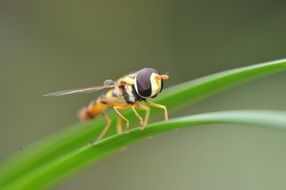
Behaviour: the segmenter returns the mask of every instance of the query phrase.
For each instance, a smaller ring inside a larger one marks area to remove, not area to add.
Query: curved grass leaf
[[[131,129],[129,134],[116,134],[93,144],[89,144],[82,147],[49,162],[38,168],[7,186],[3,189],[37,189],[49,186],[66,176],[71,174],[84,166],[86,166],[91,163],[115,152],[136,141],[144,139],[144,138],[175,129],[187,127],[192,127],[204,125],[219,124],[233,124],[282,129],[286,130],[286,112],[262,111],[227,111],[223,112],[216,112],[183,117],[174,119],[164,122],[153,123],[149,125],[142,131],[138,128]]]
[[[0,170],[0,188],[10,184],[14,184],[14,182],[31,173],[38,168],[44,165],[81,148],[95,139],[103,126],[103,120],[99,118],[92,122],[74,125],[74,126],[67,128],[52,136],[42,140],[26,149],[22,152],[17,154],[1,165]],[[219,73],[181,84],[164,91],[160,97],[156,99],[156,102],[166,105],[170,111],[189,102],[193,102],[195,101],[211,95],[226,88],[251,80],[261,76],[281,71],[286,69],[286,60],[278,60],[276,61],[270,62],[231,70]],[[130,120],[134,120],[135,118],[131,112],[126,112],[126,116],[130,118]],[[114,121],[115,115],[111,114],[112,121]],[[153,116],[156,112],[158,115],[158,110],[154,110]],[[111,133],[115,131],[111,129]]]

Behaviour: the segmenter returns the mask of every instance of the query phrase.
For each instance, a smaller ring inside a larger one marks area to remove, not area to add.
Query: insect
[[[164,110],[164,116],[165,120],[168,120],[168,114],[166,106],[154,103],[147,100],[147,98],[154,98],[162,92],[163,86],[163,81],[169,79],[168,74],[159,74],[158,71],[152,68],[144,68],[138,71],[130,73],[122,77],[115,81],[110,79],[106,80],[102,86],[98,86],[86,88],[73,89],[60,91],[43,95],[46,96],[59,96],[77,93],[88,93],[96,91],[105,89],[109,89],[108,91],[100,96],[94,101],[91,102],[88,106],[84,107],[79,111],[78,115],[79,119],[83,121],[87,121],[93,119],[95,116],[102,115],[106,122],[105,126],[98,137],[98,140],[103,138],[108,130],[111,124],[111,120],[106,113],[107,108],[113,108],[118,115],[117,128],[117,133],[123,132],[122,121],[126,123],[124,131],[128,131],[129,127],[129,120],[123,115],[121,111],[128,109],[132,109],[134,113],[140,122],[140,127],[142,131],[147,124],[149,119],[150,111],[150,107],[158,108]],[[143,120],[142,116],[137,112],[136,108],[137,109],[145,111],[145,116]],[[142,104],[143,101],[146,104]]]

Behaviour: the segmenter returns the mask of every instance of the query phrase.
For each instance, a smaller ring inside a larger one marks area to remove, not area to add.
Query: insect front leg
[[[106,115],[107,114],[103,112],[102,115],[106,121],[106,125],[105,126],[98,137],[97,140],[99,140],[103,138],[108,130],[111,124],[111,119]]]
[[[146,104],[152,107],[159,108],[159,109],[163,109],[164,111],[164,116],[165,120],[168,120],[168,112],[166,106],[162,105],[147,101],[145,101]]]
[[[130,123],[128,119],[123,116],[122,113],[121,114],[118,107],[113,107],[116,112],[119,116],[120,117],[126,122],[126,123],[125,131],[128,131]]]

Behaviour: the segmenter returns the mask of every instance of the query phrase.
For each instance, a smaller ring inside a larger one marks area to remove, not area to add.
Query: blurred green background
[[[128,72],[145,67],[153,67],[162,72],[168,72],[171,78],[165,86],[170,86],[205,75],[228,69],[286,57],[286,13],[285,9],[286,1],[261,1],[257,0],[247,1],[208,0],[124,1],[0,1],[0,83],[1,87],[0,104],[1,113],[0,126],[0,161],[43,137],[56,132],[76,122],[76,112],[99,94],[78,95],[54,98],[45,98],[41,95],[51,91],[102,84],[105,79],[111,78],[115,79]],[[286,189],[286,165],[286,132],[240,126],[205,126],[203,127],[184,129],[154,137],[132,146],[128,149],[98,163],[63,182],[53,189],[59,190],[94,189],[115,189],[134,190],[158,189],[171,190],[175,189],[218,190],[251,190]],[[234,88],[202,101],[179,112],[171,113],[171,117],[212,111],[238,109],[271,109],[286,110],[285,72]]]

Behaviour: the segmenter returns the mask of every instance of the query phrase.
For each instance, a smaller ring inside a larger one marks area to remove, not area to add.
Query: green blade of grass
[[[17,180],[12,184],[3,188],[4,189],[29,189],[29,190],[47,187],[55,183],[64,177],[70,175],[77,170],[109,155],[125,147],[130,144],[143,139],[147,137],[156,135],[171,130],[180,128],[216,124],[233,124],[282,129],[286,130],[286,112],[262,111],[226,111],[224,112],[218,112],[194,115],[173,119],[168,121],[151,124],[142,131],[137,128],[131,130],[129,134],[117,134],[97,142],[92,145],[90,144],[86,145],[60,157],[32,171],[32,172]]]
[[[278,60],[255,65],[238,68],[225,71],[203,77],[180,84],[170,88],[156,101],[165,105],[170,108],[176,108],[187,105],[185,104],[195,102],[221,91],[226,89],[258,78],[264,76],[282,71],[286,69],[286,59]]]
[[[38,142],[26,149],[22,152],[17,154],[2,164],[0,168],[0,187],[10,183],[33,171],[36,168],[54,160],[80,148],[96,138],[103,126],[103,119],[95,119],[93,122],[78,124],[63,130],[52,136]],[[195,101],[211,95],[226,88],[269,74],[284,70],[286,69],[286,60],[278,60],[276,61],[230,70],[205,77],[182,84],[171,88],[163,92],[156,100],[156,102],[166,105],[170,111],[171,111],[180,106],[186,105],[186,103]],[[132,120],[136,119],[131,112],[127,112],[126,115]],[[154,110],[152,115],[158,114],[158,110]],[[116,115],[111,116],[114,122],[115,116]]]

